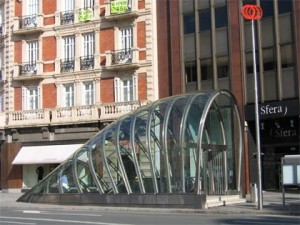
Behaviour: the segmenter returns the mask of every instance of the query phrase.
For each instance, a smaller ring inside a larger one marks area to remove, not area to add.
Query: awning
[[[60,163],[64,161],[73,154],[76,150],[80,148],[83,144],[73,144],[71,145],[57,145],[35,146],[26,146],[22,147],[17,155],[13,161],[12,164],[45,164]]]

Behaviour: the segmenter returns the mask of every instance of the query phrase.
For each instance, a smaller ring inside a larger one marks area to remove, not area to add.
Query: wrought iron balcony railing
[[[131,49],[122,49],[124,50],[120,50],[112,51],[111,54],[111,63],[112,65],[119,64],[130,63],[132,62],[133,54],[133,50]]]
[[[70,72],[74,71],[75,65],[75,60],[73,59],[63,59],[65,60],[61,60],[61,72]]]
[[[24,63],[23,62],[20,66],[19,64],[19,75],[22,76],[20,75],[25,75],[36,74],[37,72],[37,66],[36,62],[28,62]]]
[[[0,27],[0,36],[3,36],[5,34],[4,29],[4,24],[1,24]]]
[[[37,27],[37,16],[35,15],[28,15],[30,16],[26,16],[19,18],[19,29],[32,28]]]
[[[82,70],[93,69],[94,67],[94,56],[82,56],[84,57],[80,57],[80,70]]]
[[[61,12],[60,15],[61,25],[70,24],[74,23],[74,11],[64,11],[66,12]]]

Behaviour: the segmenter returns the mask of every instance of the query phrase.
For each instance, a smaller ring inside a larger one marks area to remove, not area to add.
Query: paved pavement
[[[259,210],[256,203],[248,202],[230,204],[230,205],[214,207],[202,210],[188,209],[172,209],[150,208],[142,208],[120,207],[92,206],[51,205],[47,204],[25,203],[15,201],[23,194],[19,193],[4,193],[0,192],[0,202],[1,204],[0,208],[19,208],[29,210],[55,210],[59,209],[60,210],[101,211],[135,211],[148,212],[179,213],[195,213],[218,214],[252,214],[259,215],[257,214],[274,215],[300,215],[300,195],[299,191],[292,193],[286,193],[286,203],[284,208],[283,203],[282,192],[263,192],[263,209]]]

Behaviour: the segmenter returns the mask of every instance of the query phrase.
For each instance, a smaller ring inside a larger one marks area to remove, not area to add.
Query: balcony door
[[[39,53],[38,46],[38,41],[34,41],[32,42],[28,42],[27,45],[27,61],[28,59],[27,71],[25,72],[32,73],[36,73],[37,69],[37,66],[36,66],[38,58]]]
[[[120,29],[120,50],[121,52],[119,54],[120,59],[119,59],[122,63],[126,62],[130,62],[132,60],[132,56],[133,38],[133,29],[131,28],[123,28],[125,29]]]
[[[63,103],[65,107],[70,107],[74,106],[74,84],[65,84],[64,87],[63,91],[64,97],[64,101]]]
[[[38,5],[38,0],[28,0],[28,15],[31,16],[36,16],[38,13],[39,3]]]
[[[73,0],[63,0],[63,10],[61,10],[66,12],[70,11],[74,11],[75,7],[75,1]]]

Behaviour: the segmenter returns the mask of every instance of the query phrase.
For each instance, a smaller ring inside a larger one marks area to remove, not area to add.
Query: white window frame
[[[39,10],[39,0],[27,0],[28,4],[27,5],[27,12],[29,16],[36,16],[38,14]]]
[[[74,11],[75,9],[75,1],[73,0],[63,0],[62,3],[62,9],[64,10],[61,10],[66,12],[69,11]]]
[[[137,80],[136,76],[133,76],[129,78],[120,78],[118,77],[114,78],[115,99],[115,102],[121,102],[136,101],[137,99],[137,92],[138,94],[137,85]]]
[[[85,105],[94,105],[95,103],[95,83],[94,81],[90,81],[88,82],[83,82],[82,89],[82,104]]]
[[[36,64],[37,60],[38,62],[39,50],[39,45],[38,41],[30,41],[32,42],[27,42],[27,59],[30,64]]]
[[[84,34],[83,37],[83,51],[82,49],[83,53],[84,58],[85,57],[89,57],[94,56],[95,50],[95,37],[94,33],[87,33],[89,34]]]
[[[119,47],[120,45],[120,50],[127,50],[132,48],[133,46],[133,28],[131,27],[127,28],[121,28],[120,31],[120,40]]]
[[[32,86],[28,87],[22,87],[22,110],[31,110],[40,109],[41,107],[41,91],[39,86]]]
[[[63,59],[66,60],[74,60],[75,58],[75,36],[68,36],[63,38]]]
[[[75,87],[74,83],[70,83],[66,84],[63,84],[63,106],[66,107],[73,107],[75,102]]]
[[[83,0],[83,8],[86,9],[93,9],[94,5],[94,0]]]

